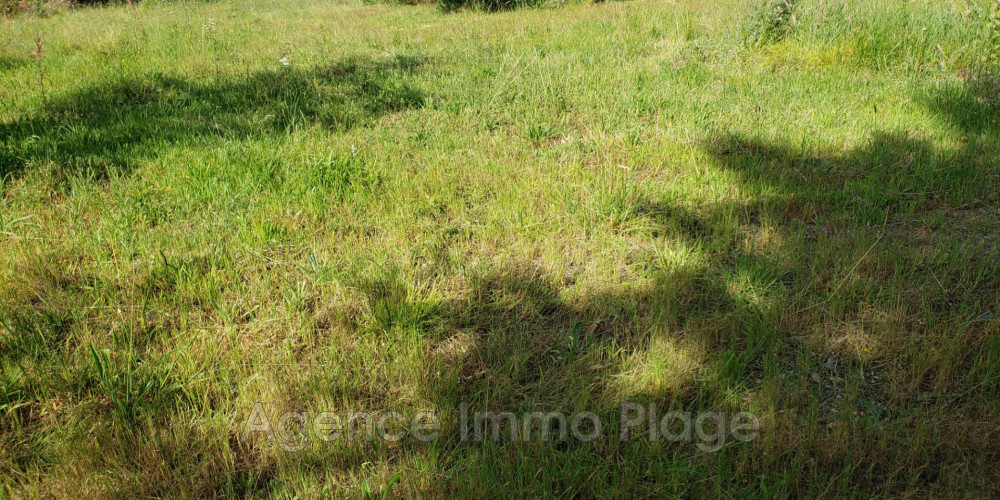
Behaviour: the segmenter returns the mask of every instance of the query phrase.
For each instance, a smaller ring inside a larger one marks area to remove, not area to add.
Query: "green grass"
[[[0,20],[0,434],[0,496],[334,497],[979,497],[999,494],[1000,348],[1000,110],[989,2],[804,0],[787,4],[656,0],[576,5],[495,13],[334,1],[250,0],[109,6]],[[619,440],[613,430],[594,442],[469,443],[458,440],[459,404],[481,411],[595,411],[614,430],[625,400],[693,411],[752,411],[761,418],[761,437],[707,454],[688,444]],[[444,422],[438,441],[312,443],[299,454],[238,437],[256,401],[274,418],[285,410],[437,411]],[[44,102],[35,56],[35,34],[43,40]]]

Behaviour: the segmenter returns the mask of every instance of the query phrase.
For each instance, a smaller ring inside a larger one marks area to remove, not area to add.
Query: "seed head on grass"
[[[44,108],[48,108],[47,100],[44,83],[44,69],[42,61],[43,51],[43,42],[40,34],[35,36],[35,50],[34,55],[37,65],[39,77],[39,86],[43,107]]]

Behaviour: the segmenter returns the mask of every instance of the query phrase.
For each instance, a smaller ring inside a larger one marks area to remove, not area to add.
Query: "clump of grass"
[[[799,0],[766,0],[755,5],[752,9],[745,27],[745,40],[748,45],[755,46],[778,42],[784,39],[793,29],[797,23],[795,12]]]
[[[160,412],[164,406],[169,405],[171,398],[184,391],[184,386],[173,377],[173,370],[177,360],[176,352],[171,352],[150,363],[144,363],[131,352],[125,353],[125,359],[117,359],[107,350],[99,350],[91,346],[90,352],[97,392],[105,397],[110,404],[114,419],[124,425],[133,424],[145,411]]]
[[[542,143],[557,136],[556,130],[551,126],[544,124],[534,124],[528,127],[526,135],[531,142],[537,145]]]

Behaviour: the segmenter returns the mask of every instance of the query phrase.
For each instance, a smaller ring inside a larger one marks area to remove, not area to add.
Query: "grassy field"
[[[791,11],[734,0],[638,0],[490,13],[340,1],[228,0],[84,8],[0,20],[0,497],[684,497],[979,497],[1000,495],[1000,81],[995,72],[1000,26],[989,20],[993,2],[966,0],[800,0]],[[316,442],[293,454],[263,439],[239,439],[256,402],[274,419],[284,411],[436,411],[443,425],[434,442],[368,440]],[[760,418],[760,436],[707,453],[690,444],[616,437],[623,400],[691,411],[751,411]],[[593,442],[468,442],[460,439],[460,404],[479,411],[594,411],[611,430]]]

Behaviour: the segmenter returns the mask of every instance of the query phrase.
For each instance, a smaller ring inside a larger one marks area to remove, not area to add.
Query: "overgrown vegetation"
[[[543,4],[546,0],[438,0],[438,6],[444,11],[449,12],[453,12],[463,8],[467,8],[485,11],[497,11],[528,7],[535,7]]]
[[[705,2],[700,0],[615,2],[495,13],[344,1],[249,0],[104,6],[6,19],[0,39],[0,497],[733,497],[979,497],[1000,495],[997,452],[1000,409],[1000,107],[992,0]],[[274,419],[287,410],[437,411],[444,425],[436,442],[316,441],[294,454],[261,439],[238,439],[256,402]],[[622,401],[690,411],[752,411],[761,418],[761,437],[706,453],[689,444],[617,439]],[[465,443],[459,439],[461,403],[476,411],[594,411],[607,426],[594,442]]]
[[[9,17],[21,14],[29,14],[39,16],[46,16],[63,11],[75,6],[97,5],[113,3],[118,3],[125,4],[127,0],[12,0],[0,0],[0,17]]]
[[[767,0],[756,4],[744,29],[747,31],[746,37],[748,45],[759,45],[781,41],[794,27],[797,23],[795,15],[795,10],[798,0]]]
[[[1000,70],[1000,0],[993,2],[992,7],[989,12],[989,16],[987,20],[985,51],[983,55],[986,65],[992,70]]]

